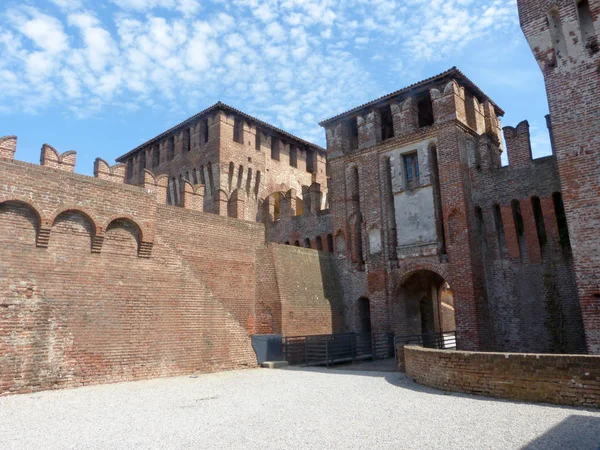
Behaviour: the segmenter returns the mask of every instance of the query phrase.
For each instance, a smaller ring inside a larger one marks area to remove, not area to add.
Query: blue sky
[[[531,125],[534,155],[539,156],[549,153],[549,141],[544,119],[547,103],[541,73],[519,28],[516,0],[109,0],[70,0],[22,1],[3,0],[0,13],[0,136],[14,134],[20,138],[16,159],[39,163],[39,148],[46,142],[61,152],[75,149],[78,153],[77,172],[91,174],[96,156],[112,162],[115,158],[219,100],[258,117],[312,142],[324,145],[324,132],[317,122],[456,65],[506,111],[502,125],[514,125],[527,118]]]

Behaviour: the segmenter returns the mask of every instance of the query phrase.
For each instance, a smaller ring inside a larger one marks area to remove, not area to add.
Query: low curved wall
[[[428,349],[417,346],[405,346],[404,357],[407,376],[420,384],[444,390],[516,400],[543,402],[576,406],[600,407],[600,356],[582,355],[527,354],[505,353],[470,352]]]

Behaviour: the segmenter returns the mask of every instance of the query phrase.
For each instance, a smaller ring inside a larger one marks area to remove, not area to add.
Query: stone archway
[[[421,269],[412,272],[401,278],[392,303],[391,328],[398,335],[412,335],[455,331],[456,327],[454,312],[454,300],[452,290],[447,280],[438,273],[425,269]]]

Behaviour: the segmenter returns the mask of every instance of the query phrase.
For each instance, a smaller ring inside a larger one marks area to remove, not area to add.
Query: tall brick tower
[[[521,27],[540,66],[545,80],[560,176],[580,301],[588,349],[590,353],[600,354],[600,44],[600,0],[518,0]]]

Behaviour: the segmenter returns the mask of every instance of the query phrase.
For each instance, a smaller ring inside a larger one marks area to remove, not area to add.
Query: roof
[[[117,162],[123,162],[131,156],[147,146],[162,140],[173,133],[186,126],[191,124],[200,118],[214,111],[221,110],[230,112],[242,117],[249,122],[253,122],[262,127],[284,136],[298,143],[304,144],[308,147],[323,153],[326,151],[324,148],[315,144],[304,140],[270,124],[243,112],[220,101],[215,104],[205,109],[162,133],[116,159]]]
[[[499,116],[504,116],[504,111],[496,104],[476,85],[456,67],[452,68],[442,73],[411,85],[399,90],[378,98],[370,102],[363,104],[343,113],[337,115],[333,117],[320,122],[319,125],[324,126],[345,117],[356,114],[363,109],[381,103],[388,101],[395,97],[424,87],[429,84],[451,79],[456,79],[461,82],[472,91],[481,99],[488,99],[493,106]]]

